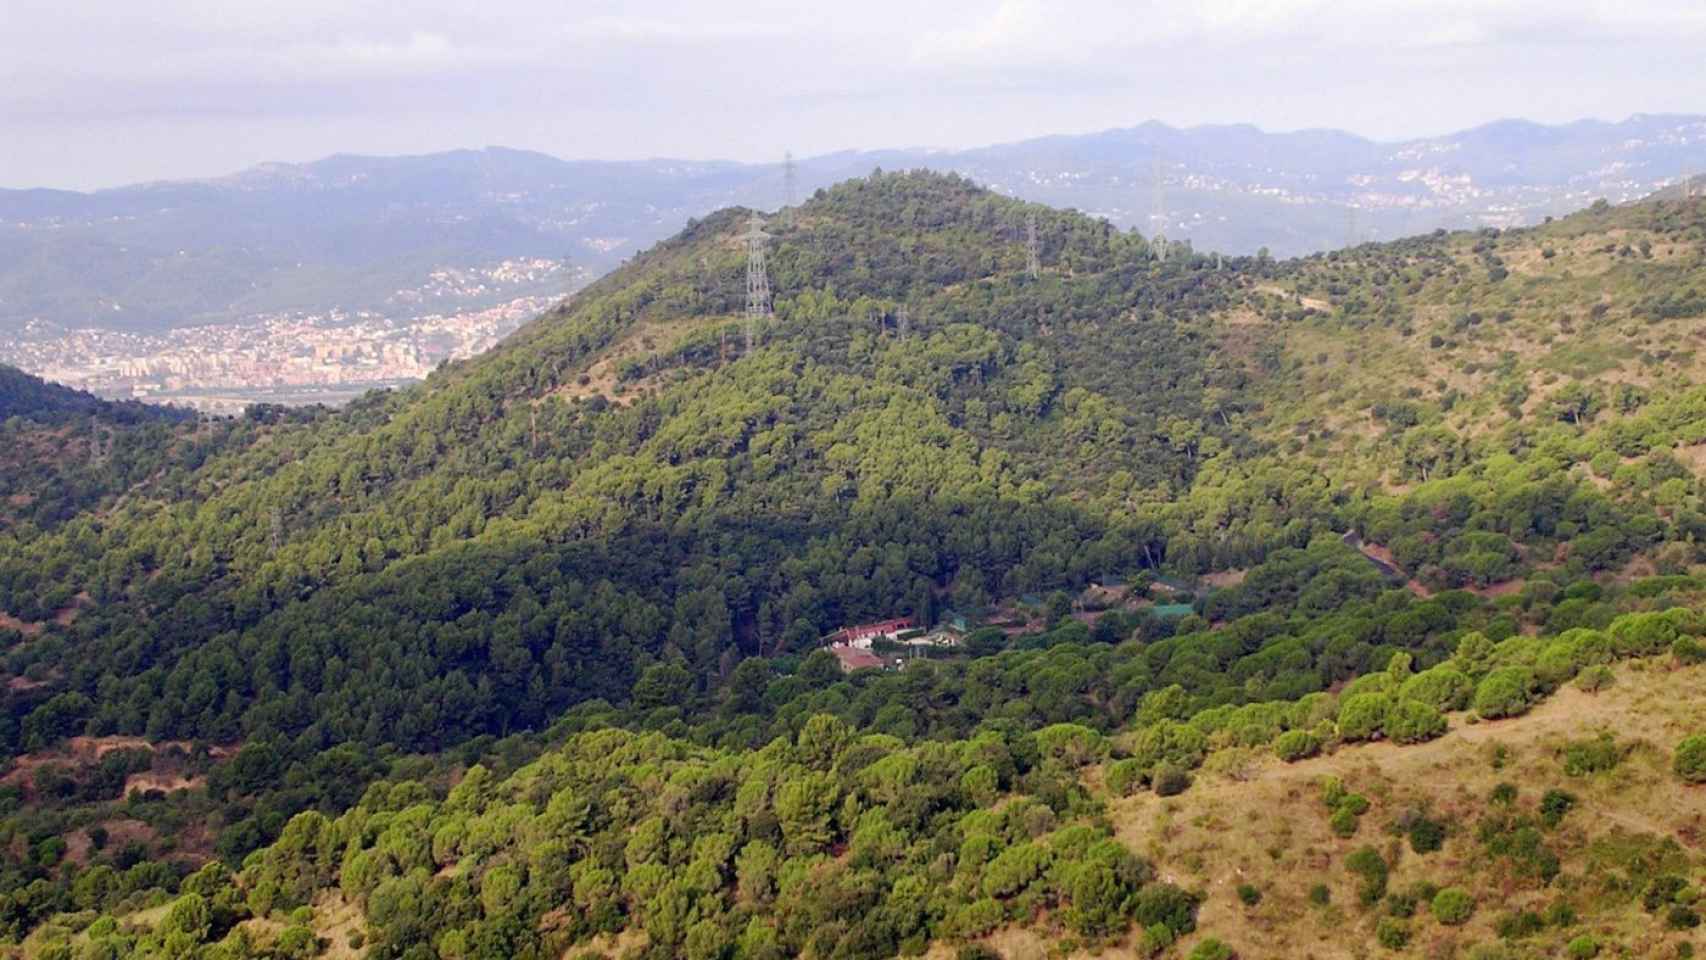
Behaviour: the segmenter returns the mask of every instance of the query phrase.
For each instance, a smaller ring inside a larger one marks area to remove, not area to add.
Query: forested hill
[[[0,420],[20,416],[41,423],[56,423],[78,415],[103,414],[113,419],[139,420],[151,417],[164,419],[173,416],[166,408],[150,407],[140,404],[122,404],[103,401],[91,394],[46,381],[10,366],[0,364]]]
[[[191,451],[176,442],[183,425],[194,417],[189,411],[130,402],[109,402],[0,364],[0,528],[23,522],[47,530],[78,514],[94,508],[148,478],[161,476],[167,466],[183,467],[197,465],[205,454],[184,459]]]
[[[677,660],[710,689],[744,656],[802,653],[839,623],[1121,579],[1146,568],[1193,574],[1244,566],[1320,535],[1360,526],[1441,587],[1508,574],[1554,554],[1600,570],[1650,547],[1686,554],[1696,520],[1693,473],[1669,448],[1695,441],[1692,330],[1702,294],[1700,202],[1596,210],[1533,231],[1432,236],[1300,261],[1222,260],[1175,247],[1164,260],[1144,239],[1082,216],[1023,205],[948,176],[888,173],[835,187],[768,225],[776,314],[744,342],[745,210],[723,211],[637,258],[483,357],[445,369],[425,384],[295,426],[250,419],[232,427],[231,450],[185,478],[180,499],[139,498],[0,550],[0,610],[37,622],[85,592],[93,609],[63,636],[18,653],[14,671],[47,662],[62,678],[13,708],[22,717],[57,689],[73,699],[28,728],[47,735],[84,729],[226,739],[265,729],[328,744],[349,738],[430,747],[536,724],[589,696],[624,702],[646,663]],[[1024,238],[1035,215],[1042,273],[1028,276]]]
[[[68,639],[90,668],[65,679],[91,692],[146,623],[156,655],[109,677],[127,692],[101,697],[70,725],[231,737],[257,722],[330,740],[353,737],[431,745],[539,721],[587,695],[625,699],[638,669],[652,657],[681,656],[709,683],[745,654],[795,652],[840,621],[927,606],[945,589],[967,604],[1135,569],[1165,557],[1155,520],[1125,515],[1125,506],[1186,490],[1205,450],[1244,444],[1241,428],[1203,410],[1208,390],[1237,391],[1243,374],[1214,360],[1206,317],[1231,306],[1244,276],[1183,254],[1160,263],[1142,240],[1079,216],[1036,209],[1045,273],[1034,282],[1024,274],[1027,208],[951,177],[894,175],[852,182],[804,204],[791,228],[777,220],[771,260],[778,309],[747,353],[737,312],[744,305],[744,211],[726,211],[637,259],[490,353],[396,395],[377,396],[313,425],[265,430],[239,423],[257,442],[200,470],[196,495],[176,502],[140,502],[7,550],[0,606],[35,621],[81,590],[95,605]],[[350,673],[308,678],[336,662]],[[212,697],[183,694],[212,680]],[[239,663],[276,667],[262,678]]]
[[[0,796],[19,805],[0,878],[0,934],[62,940],[61,912],[137,911],[171,891],[194,897],[140,941],[107,918],[87,934],[116,950],[180,954],[252,914],[266,939],[276,912],[346,896],[382,956],[520,956],[644,927],[653,956],[744,955],[880,956],[1013,923],[1062,922],[1092,943],[1116,942],[1137,922],[1160,951],[1193,928],[1200,895],[1163,882],[1116,842],[1080,766],[1108,757],[1106,789],[1177,788],[1209,744],[1311,750],[1378,735],[1428,740],[1470,696],[1488,720],[1510,715],[1586,668],[1623,656],[1698,658],[1706,396],[1698,321],[1706,314],[1706,200],[1597,207],[1529,231],[1437,234],[1296,261],[1208,256],[930,174],[882,174],[836,186],[767,222],[775,315],[745,329],[747,210],[723,210],[635,259],[481,357],[445,368],[417,387],[295,417],[267,409],[176,440],[183,459],[67,518],[0,527],[4,748],[20,758]],[[940,662],[843,676],[819,638],[841,625],[907,614],[929,623],[947,608],[992,623]],[[735,844],[752,844],[752,886],[726,892]],[[515,777],[441,789],[475,758]],[[263,846],[236,888],[207,858],[234,867]],[[1033,216],[1040,264],[1032,276],[1025,247]],[[132,840],[101,853],[112,822]]]

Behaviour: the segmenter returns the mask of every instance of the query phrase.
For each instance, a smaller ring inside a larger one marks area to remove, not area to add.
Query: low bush
[[[1706,734],[1696,734],[1683,739],[1676,748],[1673,761],[1673,768],[1677,776],[1690,783],[1706,783]]]
[[[1430,904],[1430,911],[1434,918],[1444,925],[1453,926],[1461,925],[1470,919],[1475,909],[1475,899],[1469,892],[1460,887],[1448,887],[1438,892]]]
[[[1321,741],[1308,731],[1292,730],[1280,735],[1274,742],[1274,752],[1282,761],[1295,762],[1317,755],[1321,747]]]

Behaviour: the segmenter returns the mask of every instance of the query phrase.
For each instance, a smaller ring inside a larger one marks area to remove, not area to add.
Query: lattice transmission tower
[[[104,426],[94,423],[91,427],[91,437],[89,449],[89,458],[92,466],[99,467],[104,466],[110,453],[111,445],[111,435]]]
[[[1037,279],[1040,275],[1040,244],[1038,236],[1037,219],[1034,211],[1029,214],[1027,221],[1027,238],[1026,242],[1027,256],[1027,268],[1029,276],[1033,279]]]
[[[748,254],[747,273],[747,302],[744,331],[746,353],[750,354],[754,347],[757,323],[771,315],[771,292],[767,275],[766,254],[766,244],[771,235],[764,231],[764,221],[755,211],[749,219],[748,230],[742,237],[746,241]]]

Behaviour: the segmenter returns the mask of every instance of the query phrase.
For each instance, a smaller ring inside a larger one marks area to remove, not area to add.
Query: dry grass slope
[[[1670,838],[1682,847],[1697,883],[1706,864],[1706,788],[1686,786],[1669,771],[1671,748],[1685,733],[1706,727],[1706,666],[1671,670],[1668,660],[1624,664],[1613,687],[1594,695],[1564,688],[1524,717],[1478,725],[1454,714],[1450,734],[1424,745],[1368,744],[1290,765],[1266,755],[1222,754],[1212,759],[1193,787],[1173,799],[1147,794],[1111,802],[1121,840],[1154,862],[1163,877],[1207,893],[1198,927],[1233,944],[1247,958],[1453,957],[1468,945],[1495,940],[1494,919],[1509,908],[1543,906],[1564,895],[1584,918],[1583,928],[1637,956],[1662,956],[1685,936],[1665,933],[1654,918],[1636,909],[1595,910],[1603,865],[1617,851]],[[1547,841],[1560,851],[1564,873],[1544,892],[1504,880],[1492,891],[1473,830],[1493,788],[1503,781],[1519,786],[1519,804],[1533,805],[1547,788],[1560,787],[1578,796],[1579,803]],[[1421,913],[1411,923],[1416,936],[1405,951],[1377,947],[1374,929],[1384,910],[1360,908],[1344,858],[1367,843],[1395,862],[1390,885],[1395,892],[1423,879],[1442,886],[1457,883],[1482,893],[1482,907],[1469,925],[1442,927]],[[1565,742],[1594,736],[1606,730],[1634,749],[1616,770],[1583,778],[1566,776],[1560,756]],[[1373,802],[1355,837],[1343,840],[1330,830],[1318,783],[1332,775]],[[1424,807],[1449,825],[1450,835],[1440,852],[1420,857],[1385,829],[1401,812]],[[1537,956],[1562,956],[1562,936],[1548,932],[1526,942]],[[1264,894],[1259,906],[1246,908],[1235,893],[1240,884],[1252,884]],[[1312,905],[1308,892],[1317,883],[1332,889],[1331,906]]]

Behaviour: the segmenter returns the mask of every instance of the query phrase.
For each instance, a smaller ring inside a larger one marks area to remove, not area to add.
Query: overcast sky
[[[311,160],[334,152],[405,153],[494,144],[536,149],[571,158],[687,157],[756,160],[850,148],[973,145],[1161,120],[1175,125],[1248,121],[1270,130],[1333,126],[1385,140],[1440,133],[1503,117],[1620,119],[1632,113],[1706,112],[1706,0],[842,0],[836,3],[702,0],[412,0],[392,3],[328,0],[0,0],[0,185],[87,188],[151,179],[217,175],[268,160]]]

